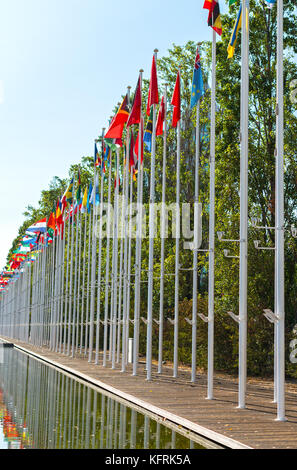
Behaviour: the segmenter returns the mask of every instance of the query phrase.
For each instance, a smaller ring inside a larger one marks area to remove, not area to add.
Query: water
[[[191,449],[203,448],[199,443],[192,440],[132,408],[128,407],[104,392],[100,393],[88,385],[73,378],[15,349],[4,349],[4,362],[0,366],[0,449],[18,448],[53,449]]]

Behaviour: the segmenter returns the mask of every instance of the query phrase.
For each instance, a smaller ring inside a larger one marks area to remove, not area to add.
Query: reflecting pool
[[[202,449],[199,439],[195,440],[191,433],[191,439],[180,433],[173,427],[169,427],[116,399],[105,391],[100,392],[89,385],[59,371],[15,349],[5,348],[3,352],[4,360],[0,362],[0,449],[24,449],[28,448],[45,449]]]

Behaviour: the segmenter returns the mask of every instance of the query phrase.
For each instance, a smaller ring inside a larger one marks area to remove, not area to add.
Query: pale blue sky
[[[52,176],[66,177],[70,164],[78,163],[83,155],[93,154],[93,140],[106,125],[113,108],[128,85],[135,87],[139,69],[143,67],[145,78],[149,76],[153,51],[157,46],[160,56],[164,55],[173,42],[181,45],[190,40],[198,41],[211,39],[211,29],[207,27],[207,11],[203,9],[203,0],[189,0],[182,2],[175,0],[151,0],[144,2],[133,0],[33,0],[2,0],[0,11],[0,155],[1,163],[0,186],[0,268],[4,265],[7,253],[23,219],[22,213],[27,205],[36,205],[42,189],[47,188]],[[225,2],[221,1],[221,12],[226,9]]]

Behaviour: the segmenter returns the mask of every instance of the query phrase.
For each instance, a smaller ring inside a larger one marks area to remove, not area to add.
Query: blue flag
[[[90,206],[90,200],[92,192],[92,184],[90,183],[88,195],[87,202],[87,210],[89,214],[91,209]]]
[[[152,137],[153,119],[153,107],[151,107],[151,110],[149,118],[144,135],[143,141],[147,151],[150,152],[151,152],[152,146]]]
[[[200,59],[199,51],[197,47],[197,50],[194,68],[193,75],[192,87],[191,98],[190,108],[192,109],[197,103],[199,99],[203,96],[204,92],[204,87],[202,73]]]

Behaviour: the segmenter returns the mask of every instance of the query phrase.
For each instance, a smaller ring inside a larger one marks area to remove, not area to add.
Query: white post
[[[284,89],[283,62],[283,0],[277,0],[277,102],[276,117],[277,121],[276,138],[276,277],[277,281],[276,288],[276,314],[278,318],[277,329],[277,421],[285,421],[285,324],[285,296],[284,289],[285,285],[284,278],[284,185],[284,140],[283,136],[284,130],[284,99],[283,95]]]
[[[214,359],[214,285],[215,275],[214,271],[215,251],[215,144],[216,122],[216,104],[215,100],[216,96],[216,33],[213,29],[212,52],[212,75],[211,98],[211,124],[210,147],[210,192],[209,196],[210,200],[209,209],[209,270],[208,293],[208,388],[207,399],[213,399],[213,381]]]
[[[199,222],[196,216],[196,208],[199,202],[199,168],[200,146],[200,100],[198,100],[196,110],[196,141],[195,164],[195,186],[194,209],[194,239],[193,262],[193,288],[192,321],[192,363],[191,382],[195,383],[196,379],[197,351],[197,302],[198,288],[197,284],[198,280],[198,248],[196,245],[196,239],[198,232],[198,226],[195,224]]]
[[[165,214],[164,214],[166,199],[166,164],[167,142],[167,84],[165,84],[164,95],[165,116],[164,120],[163,141],[163,158],[162,181],[162,201],[161,224],[161,258],[160,281],[160,298],[159,321],[159,341],[158,364],[158,373],[161,374],[162,373],[163,351],[163,338],[164,316],[164,294],[165,272],[165,238],[164,234],[165,230],[164,228],[165,224]]]
[[[151,380],[152,374],[152,334],[153,312],[153,297],[154,253],[154,243],[155,221],[155,163],[156,141],[156,104],[153,104],[152,143],[151,164],[150,187],[149,214],[149,255],[148,278],[148,296],[147,325],[147,358],[146,362],[147,368],[147,380]],[[155,49],[155,60],[157,64],[157,49]]]
[[[241,76],[241,134],[240,167],[240,261],[239,284],[239,395],[238,408],[245,408],[246,383],[247,367],[247,271],[248,249],[248,142],[249,132],[248,128],[249,96],[249,32],[247,24],[249,20],[249,0],[243,0],[242,7],[242,53]]]
[[[179,262],[180,228],[180,162],[181,150],[180,146],[181,142],[181,118],[177,124],[177,150],[176,173],[176,239],[175,262],[175,294],[174,335],[174,346],[173,369],[173,376],[175,379],[178,375],[178,345],[179,323]]]

